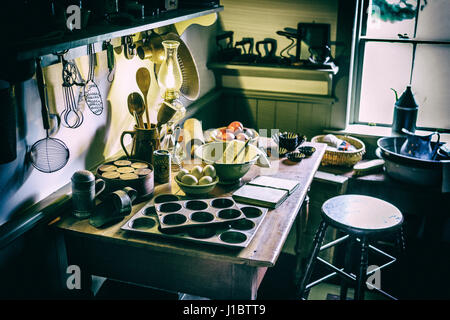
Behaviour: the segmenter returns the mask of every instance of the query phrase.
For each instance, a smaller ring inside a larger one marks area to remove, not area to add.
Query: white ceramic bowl
[[[236,153],[244,147],[245,142],[237,140],[234,140],[230,142],[212,142],[199,146],[194,153],[196,158],[201,159],[204,163],[213,165],[216,169],[216,173],[220,180],[220,184],[229,184],[238,182],[250,169],[252,165],[256,163],[260,155],[260,152],[257,147],[251,144],[248,144],[247,149],[247,154],[244,155],[244,150],[240,155],[236,163],[231,163]],[[227,160],[224,161],[224,153],[225,151]]]
[[[175,181],[183,192],[188,195],[202,195],[211,192],[219,181],[219,177],[216,176],[213,182],[209,184],[201,185],[189,185],[185,184],[178,179],[179,178],[175,176]]]

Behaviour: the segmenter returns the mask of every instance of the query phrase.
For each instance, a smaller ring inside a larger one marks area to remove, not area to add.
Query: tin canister
[[[74,173],[71,179],[72,183],[72,192],[73,214],[77,217],[82,219],[90,216],[94,212],[95,206],[95,199],[105,188],[105,181],[101,179],[95,180],[94,174],[89,171],[85,170],[81,170]]]
[[[154,178],[156,182],[161,183],[168,183],[170,179],[171,173],[171,156],[168,150],[157,150],[153,152],[154,170]]]

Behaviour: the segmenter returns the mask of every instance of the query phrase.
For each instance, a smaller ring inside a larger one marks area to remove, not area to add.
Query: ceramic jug
[[[426,160],[432,160],[436,157],[437,150],[439,147],[440,136],[438,132],[436,132],[423,136],[417,135],[403,128],[402,132],[406,134],[406,139],[401,148],[399,152],[403,155]],[[433,135],[437,135],[438,139],[436,143],[434,148],[432,148],[431,141]]]
[[[153,152],[159,148],[159,134],[158,130],[153,123],[149,129],[145,128],[146,129],[139,128],[136,126],[134,127],[135,131],[123,131],[121,137],[120,141],[123,149],[128,158],[136,159],[145,161],[153,164]],[[130,135],[133,138],[131,152],[128,152],[124,144],[123,140],[126,135]]]

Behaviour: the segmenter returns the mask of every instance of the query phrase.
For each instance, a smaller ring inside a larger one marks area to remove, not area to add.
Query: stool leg
[[[352,265],[352,253],[354,245],[354,241],[355,241],[354,237],[350,237],[348,241],[347,246],[345,253],[344,270],[344,272],[350,274]],[[340,296],[340,300],[346,300],[347,298],[348,286],[348,280],[343,278],[341,281]]]
[[[313,248],[311,252],[305,269],[304,274],[300,283],[298,292],[300,298],[307,298],[307,293],[305,297],[306,287],[310,279],[315,261],[319,253],[325,234],[327,226],[326,222],[322,221],[315,235],[313,242]]]
[[[361,256],[359,270],[356,280],[356,285],[354,299],[357,300],[364,300],[364,294],[366,283],[367,276],[368,260],[368,254],[369,242],[366,236],[361,239]]]
[[[401,226],[397,234],[396,239],[396,243],[398,252],[400,256],[404,254],[406,250],[406,243],[404,233],[403,226]]]

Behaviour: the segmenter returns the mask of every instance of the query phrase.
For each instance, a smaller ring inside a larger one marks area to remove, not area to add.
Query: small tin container
[[[85,170],[81,170],[74,173],[71,179],[72,183],[72,192],[73,214],[78,218],[83,219],[88,217],[94,212],[95,206],[95,199],[105,188],[105,181],[101,179],[96,180],[94,174],[89,171]]]
[[[170,181],[171,171],[171,156],[168,150],[157,150],[153,152],[154,170],[154,179],[159,183],[167,183]]]

